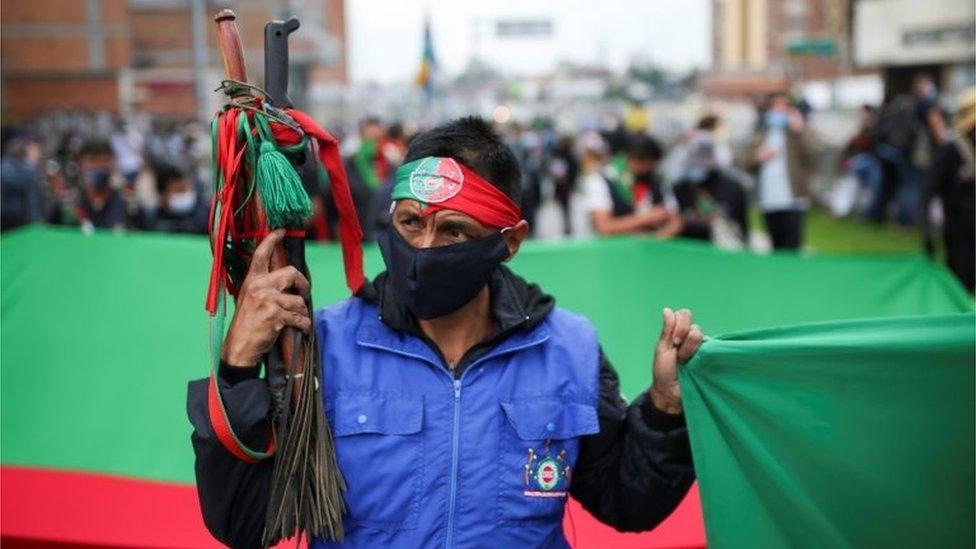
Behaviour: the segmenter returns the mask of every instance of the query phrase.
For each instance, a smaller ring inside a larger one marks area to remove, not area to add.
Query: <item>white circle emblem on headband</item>
[[[464,177],[462,170],[456,161],[450,158],[436,158],[432,157],[424,160],[411,172],[409,182],[411,193],[415,195],[419,201],[431,204],[443,202],[457,195],[462,189]]]

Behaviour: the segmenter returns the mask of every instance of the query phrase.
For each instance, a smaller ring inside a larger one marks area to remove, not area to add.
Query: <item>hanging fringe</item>
[[[345,490],[345,483],[337,464],[331,431],[327,428],[322,405],[319,360],[320,356],[315,339],[301,336],[305,358],[301,377],[289,376],[284,393],[287,397],[297,388],[296,400],[292,406],[285,406],[284,430],[275,434],[280,441],[271,483],[271,490],[262,543],[269,546],[294,535],[298,544],[304,538],[322,537],[328,540],[341,541],[343,537],[342,517],[345,511],[342,494]],[[306,377],[310,372],[316,375]]]

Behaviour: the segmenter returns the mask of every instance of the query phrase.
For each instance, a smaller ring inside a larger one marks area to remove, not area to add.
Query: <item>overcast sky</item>
[[[457,74],[474,54],[476,35],[480,56],[491,65],[509,74],[530,74],[548,70],[561,60],[593,63],[603,59],[614,69],[624,68],[635,56],[676,70],[707,66],[711,62],[710,0],[492,0],[488,1],[432,0],[347,0],[347,23],[351,77],[355,82],[374,81],[386,83],[411,79],[416,72],[421,58],[423,21],[427,12],[431,18],[435,51],[441,70]],[[549,39],[531,38],[500,39],[494,36],[494,20],[549,18],[553,24],[553,34]]]

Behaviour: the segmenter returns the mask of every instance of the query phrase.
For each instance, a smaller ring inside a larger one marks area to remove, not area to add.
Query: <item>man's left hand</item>
[[[704,337],[700,327],[692,322],[692,312],[686,308],[675,312],[666,307],[663,311],[663,325],[661,335],[655,350],[653,369],[653,383],[649,392],[653,404],[658,410],[672,414],[682,413],[681,395],[677,377],[677,364],[689,361],[698,349]]]

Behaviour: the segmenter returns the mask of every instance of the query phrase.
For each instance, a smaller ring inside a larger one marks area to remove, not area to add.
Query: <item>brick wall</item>
[[[114,75],[106,76],[84,76],[49,78],[25,76],[13,79],[7,79],[4,83],[4,123],[15,123],[29,119],[43,111],[54,110],[101,110],[116,112],[119,107],[118,81]]]
[[[5,123],[29,118],[45,110],[58,109],[76,109],[117,111],[119,106],[118,71],[131,62],[130,37],[127,0],[97,0],[93,6],[87,0],[8,0],[0,4],[0,63],[2,67],[3,99],[3,118]],[[89,10],[92,6],[99,16],[89,22]]]
[[[195,113],[191,24],[189,5],[169,3],[130,5],[129,0],[95,0],[96,20],[89,21],[90,0],[6,0],[0,2],[0,79],[2,83],[2,116],[5,122],[26,119],[44,110],[64,108],[119,111],[119,78],[124,70],[131,69],[132,93],[122,94],[133,99],[131,107],[153,113],[178,117],[191,116]],[[263,81],[263,26],[268,21],[286,15],[288,3],[280,0],[238,0],[231,3],[237,13],[251,81]],[[321,9],[327,30],[338,39],[340,50],[334,64],[327,66],[316,61],[306,66],[310,86],[322,82],[345,83],[347,76],[345,41],[345,0],[309,0],[311,9]],[[211,68],[221,67],[212,12],[206,22],[209,64]],[[291,42],[295,55],[316,58],[312,41],[300,30]]]

